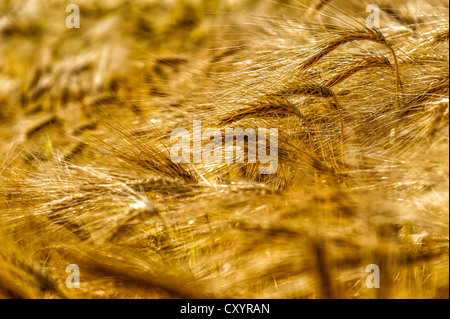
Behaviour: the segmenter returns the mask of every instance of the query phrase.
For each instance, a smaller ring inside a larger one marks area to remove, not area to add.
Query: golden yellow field
[[[301,298],[449,298],[449,2],[444,0],[389,1],[385,0],[331,0],[311,1],[289,0],[147,0],[78,0],[80,27],[68,16],[77,12],[65,9],[71,1],[47,0],[0,1],[0,298]],[[249,135],[242,138],[243,161],[231,161],[221,134],[235,128],[277,130],[278,144],[272,148],[273,134],[254,143]],[[173,132],[193,133],[184,161],[174,161],[171,150],[178,144]],[[220,156],[208,161],[212,148],[202,152],[213,128],[220,136],[213,154]],[[268,167],[260,155],[264,152],[278,155],[269,162],[275,170],[265,175],[260,168]],[[200,120],[202,141],[195,142],[196,125]],[[250,160],[257,149],[258,160]]]

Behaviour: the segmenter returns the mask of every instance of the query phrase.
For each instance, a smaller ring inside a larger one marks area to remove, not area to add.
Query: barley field
[[[389,1],[385,0],[221,0],[73,0],[0,0],[0,298],[149,298],[348,299],[449,298],[449,2],[444,0]],[[226,149],[220,138],[213,151],[223,156],[206,162],[197,153],[211,140],[206,132],[240,128],[277,130],[276,163],[268,163],[275,171],[263,175],[260,170],[268,165],[260,157],[253,163],[250,155],[262,149],[270,153],[273,134],[255,143],[244,137],[242,161],[225,161]],[[193,133],[200,120],[203,139],[186,153],[189,160],[174,161],[171,152],[177,142],[173,133],[182,130]],[[68,27],[69,15],[65,8],[72,2],[79,7],[79,27]],[[370,8],[379,8],[379,20],[369,27]],[[378,268],[379,288],[373,276]]]

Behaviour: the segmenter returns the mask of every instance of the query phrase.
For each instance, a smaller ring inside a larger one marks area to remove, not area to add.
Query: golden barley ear
[[[394,59],[396,82],[396,99],[397,109],[400,109],[400,95],[401,83],[397,55],[390,44],[388,44],[383,34],[377,29],[364,28],[364,29],[344,31],[342,35],[338,36],[335,40],[326,43],[317,47],[316,52],[300,64],[299,69],[302,70],[309,68],[333,51],[346,44],[356,41],[364,41],[364,40],[382,44],[386,46],[392,54]]]

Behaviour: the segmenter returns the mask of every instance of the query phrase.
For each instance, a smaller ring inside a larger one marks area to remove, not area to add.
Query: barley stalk
[[[397,56],[391,45],[388,44],[382,33],[378,30],[365,28],[364,30],[349,31],[345,34],[332,41],[328,42],[325,45],[317,47],[316,52],[300,64],[299,69],[304,70],[311,67],[324,57],[345,44],[353,42],[366,40],[385,45],[393,55],[394,61],[396,81],[396,100],[397,110],[400,110],[400,90],[401,82],[399,73]]]

